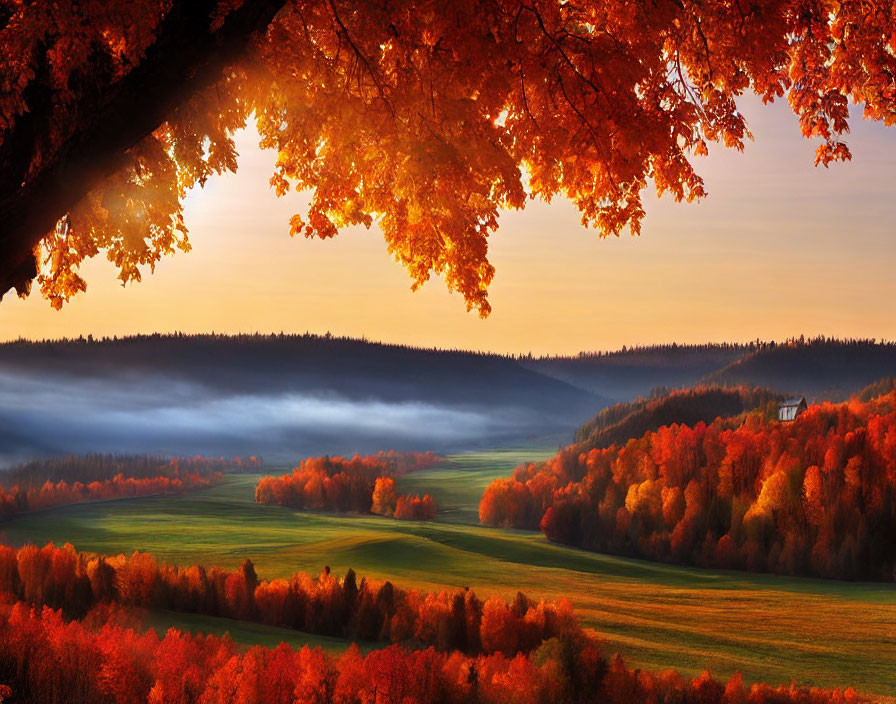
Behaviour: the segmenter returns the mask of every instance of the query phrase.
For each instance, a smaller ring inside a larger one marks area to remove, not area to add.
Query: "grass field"
[[[9,542],[70,542],[83,551],[114,553],[144,549],[167,561],[182,564],[201,562],[232,567],[251,556],[261,578],[283,577],[300,570],[318,573],[325,564],[340,574],[352,566],[357,572],[427,589],[470,586],[483,597],[496,593],[511,597],[518,589],[533,597],[570,598],[584,624],[601,634],[608,652],[621,652],[630,663],[652,669],[674,668],[692,675],[705,668],[722,677],[741,670],[746,680],[853,687],[880,697],[896,697],[896,586],[801,579],[676,567],[601,555],[551,544],[537,533],[486,528],[476,525],[478,499],[485,485],[523,461],[548,455],[551,449],[472,453],[452,457],[444,464],[400,479],[400,492],[432,493],[440,504],[440,520],[433,523],[406,522],[369,516],[316,514],[253,504],[254,476],[233,476],[219,487],[175,498],[157,497],[81,505],[18,518],[0,526]],[[310,642],[337,649],[341,642],[219,619],[157,613],[155,625],[218,632],[229,629],[234,639],[245,643]]]
[[[305,633],[285,628],[279,628],[237,620],[165,611],[150,611],[143,620],[143,626],[154,628],[161,638],[170,628],[221,636],[227,633],[238,644],[246,646],[260,645],[270,647],[275,647],[283,642],[297,649],[307,645],[311,647],[320,647],[329,652],[338,654],[345,650],[347,644],[343,639]],[[361,644],[363,650],[373,648],[368,644]]]

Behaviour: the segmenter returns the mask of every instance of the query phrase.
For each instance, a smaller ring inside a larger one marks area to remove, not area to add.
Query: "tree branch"
[[[49,142],[47,136],[53,124],[52,100],[34,100],[35,107],[19,118],[0,143],[0,297],[12,287],[23,289],[37,273],[32,250],[58,219],[104,179],[126,164],[128,150],[156,129],[176,107],[197,92],[221,78],[224,68],[244,54],[254,33],[265,29],[286,0],[248,0],[239,8],[229,13],[218,31],[211,31],[211,17],[218,0],[176,0],[159,27],[158,36],[139,65],[118,81],[108,78],[83,87],[72,122],[77,126],[65,142],[33,174],[23,168],[22,154],[31,155],[38,146]],[[49,90],[37,85],[36,92]]]

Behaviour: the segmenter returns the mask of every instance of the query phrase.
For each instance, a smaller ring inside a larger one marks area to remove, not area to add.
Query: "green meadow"
[[[673,668],[692,676],[704,669],[724,678],[740,670],[746,680],[826,686],[851,686],[879,698],[896,696],[896,584],[863,584],[684,568],[591,553],[548,543],[540,533],[487,528],[477,525],[479,496],[493,478],[507,475],[516,464],[552,454],[552,449],[511,449],[455,455],[440,465],[399,479],[401,493],[431,493],[440,505],[440,519],[433,523],[407,522],[370,516],[311,513],[254,504],[255,475],[234,475],[219,487],[178,497],[154,497],[77,505],[17,518],[0,526],[8,543],[70,542],[80,550],[110,554],[147,550],[163,561],[180,564],[202,563],[234,567],[250,556],[261,578],[285,577],[299,570],[317,574],[326,565],[339,574],[347,570],[423,589],[469,586],[481,596],[499,594],[511,598],[518,589],[533,598],[570,598],[583,624],[599,634],[607,652],[621,652],[630,664],[656,670]],[[335,650],[345,646],[342,641],[221,619],[165,613],[151,615],[151,624],[160,630],[171,627],[217,633],[230,632],[233,639],[246,644],[307,643]]]
[[[319,647],[337,655],[345,650],[347,642],[342,639],[306,633],[290,629],[273,627],[244,621],[165,611],[153,611],[147,613],[143,621],[144,625],[155,629],[161,637],[171,628],[183,631],[199,632],[219,636],[227,634],[237,643],[244,646],[260,645],[270,647],[275,647],[283,642],[298,650],[304,646]],[[361,644],[361,651],[373,649],[369,644]]]

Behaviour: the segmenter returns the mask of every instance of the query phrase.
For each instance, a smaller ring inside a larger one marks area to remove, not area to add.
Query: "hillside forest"
[[[480,519],[488,525],[541,530],[550,540],[597,551],[693,565],[857,580],[896,580],[896,452],[896,390],[871,399],[814,405],[791,422],[778,422],[765,406],[754,412],[690,425],[671,423],[607,447],[604,439],[613,425],[591,431],[587,439],[563,449],[548,461],[521,466],[508,478],[495,480],[485,491],[480,506]],[[718,389],[698,390],[674,395],[676,405],[720,399]],[[760,401],[768,395],[741,388],[739,398]],[[631,421],[627,427],[639,430],[639,424]]]

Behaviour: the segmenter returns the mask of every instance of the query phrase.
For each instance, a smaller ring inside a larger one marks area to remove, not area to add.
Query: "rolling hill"
[[[820,338],[806,341],[796,340],[780,344],[768,344],[732,361],[723,367],[707,374],[701,379],[702,383],[730,386],[765,386],[793,396],[805,396],[811,400],[823,400],[838,401],[860,392],[862,388],[883,377],[896,375],[896,344],[863,340],[848,341]]]
[[[511,357],[456,351],[429,350],[320,336],[152,336],[119,339],[8,343],[0,346],[0,416],[6,420],[0,441],[0,457],[7,464],[33,456],[66,452],[157,452],[163,454],[259,454],[284,461],[310,454],[367,452],[386,448],[452,450],[518,442],[536,437],[552,442],[565,441],[581,421],[609,403],[606,398],[528,368]]]
[[[784,396],[766,389],[741,387],[732,388],[707,386],[690,389],[676,390],[648,399],[640,399],[607,407],[577,430],[574,437],[584,450],[601,449],[614,444],[621,445],[634,438],[639,438],[645,433],[673,423],[693,426],[700,422],[710,423],[716,419],[734,417],[753,410],[767,410],[772,403],[772,414]]]
[[[668,345],[624,349],[616,352],[535,359],[456,350],[425,349],[316,335],[155,335],[99,340],[20,341],[0,344],[0,467],[37,457],[75,452],[130,452],[187,455],[260,454],[273,461],[291,461],[302,455],[361,453],[387,448],[450,451],[526,443],[568,444],[576,427],[614,402],[632,403],[656,390],[704,385],[761,387],[814,400],[846,398],[881,377],[896,375],[896,345],[871,341],[795,340],[783,343]],[[667,407],[661,422],[695,422],[688,409]],[[641,433],[656,426],[629,419],[630,427],[613,433]]]
[[[707,375],[749,354],[756,345],[722,344],[688,345],[669,344],[646,347],[624,348],[618,351],[594,354],[583,354],[573,357],[548,357],[524,361],[528,368],[594,393],[611,398],[615,402],[629,401],[639,396],[648,396],[655,387],[679,388],[691,386]]]

